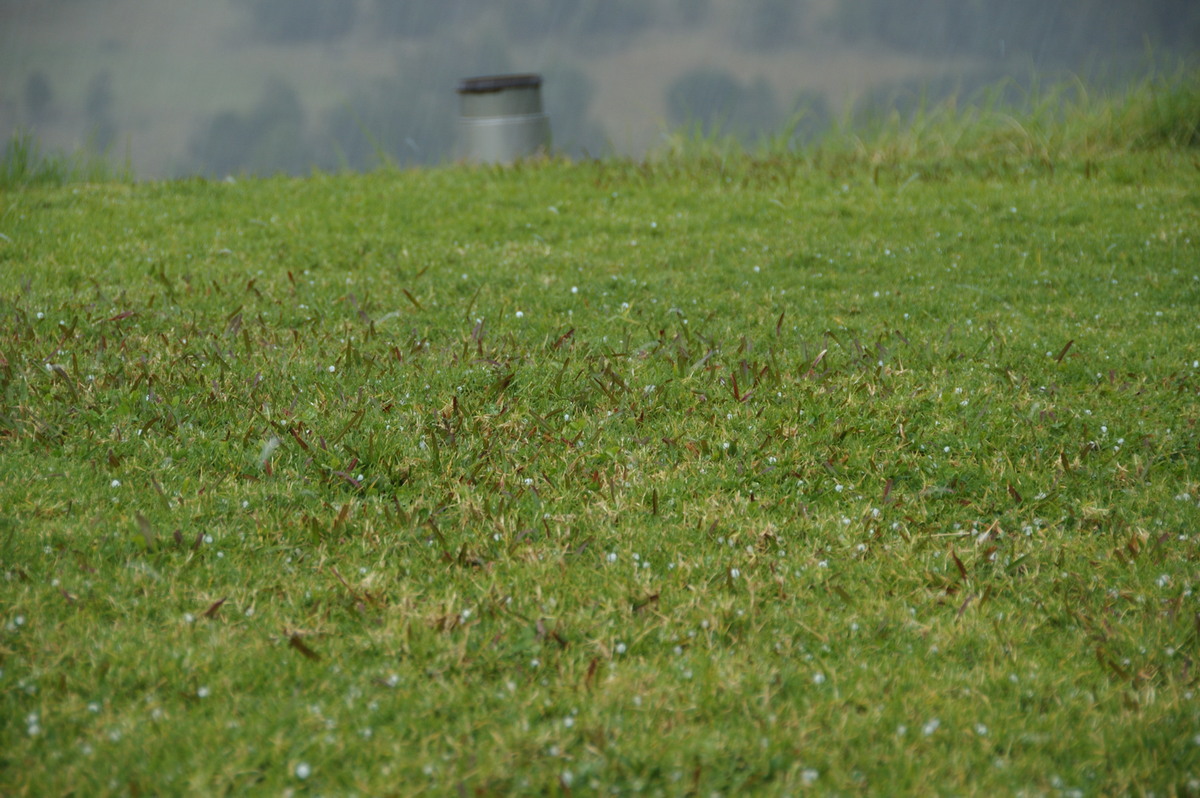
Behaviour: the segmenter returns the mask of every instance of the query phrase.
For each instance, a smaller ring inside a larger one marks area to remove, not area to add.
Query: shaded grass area
[[[717,792],[1130,792],[1189,793],[1200,776],[1200,702],[1197,698],[1200,328],[1200,212],[1193,151],[1161,147],[1107,156],[931,158],[705,156],[293,179],[31,187],[6,192],[0,224],[0,608],[0,785],[9,794],[309,791],[318,793]]]

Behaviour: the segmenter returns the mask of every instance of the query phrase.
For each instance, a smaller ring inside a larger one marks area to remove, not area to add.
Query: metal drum
[[[464,157],[472,161],[507,164],[521,158],[548,153],[551,140],[549,116],[544,112],[540,92],[542,77],[535,74],[521,74],[470,78],[462,80],[457,89],[460,99],[461,116],[459,124]]]

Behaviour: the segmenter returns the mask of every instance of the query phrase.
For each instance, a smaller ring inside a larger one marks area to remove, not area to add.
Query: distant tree
[[[224,112],[216,115],[193,136],[190,148],[193,159],[203,171],[220,175],[233,174],[242,172],[265,175],[280,173],[301,174],[310,170],[316,163],[313,148],[309,145],[306,134],[304,110],[294,89],[282,79],[272,79],[266,85],[257,105],[248,113]]]
[[[775,92],[765,78],[759,77],[752,83],[746,86],[741,99],[735,110],[736,117],[733,126],[735,132],[744,131],[746,135],[759,136],[775,133],[781,121]]]
[[[512,71],[506,44],[497,37],[469,40],[446,34],[422,46],[405,49],[394,75],[358,87],[348,100],[325,112],[321,132],[322,140],[328,143],[327,149],[337,157],[336,166],[361,170],[377,167],[383,159],[405,164],[433,164],[454,157],[457,134],[458,110],[454,88],[463,77]]]
[[[331,41],[342,37],[352,29],[357,15],[357,0],[234,0],[250,14],[252,31],[257,38],[272,43],[289,43]]]
[[[85,114],[88,121],[91,142],[97,151],[103,152],[109,149],[116,137],[116,125],[112,113],[114,98],[111,72],[104,70],[94,75],[89,82],[85,96]]]
[[[569,155],[597,157],[603,154],[608,145],[603,124],[591,114],[591,105],[596,92],[594,82],[580,68],[560,67],[547,71],[543,88],[543,97],[546,110],[550,113],[554,148]]]
[[[89,82],[86,92],[85,101],[85,112],[89,119],[101,118],[110,114],[113,100],[112,81],[111,71],[105,70],[95,74]]]
[[[54,101],[54,94],[49,80],[42,71],[38,70],[30,74],[26,80],[23,95],[25,110],[35,122],[45,119],[49,114]]]
[[[243,115],[232,111],[226,111],[213,116],[200,132],[192,137],[190,151],[193,159],[202,171],[220,175],[228,175],[244,171],[248,153],[254,145],[254,136],[251,125]]]
[[[731,73],[705,68],[695,70],[676,80],[668,89],[666,99],[670,122],[676,126],[692,123],[699,124],[707,132],[727,122],[738,102],[742,89],[741,85]]]
[[[390,161],[397,163],[434,163],[446,152],[439,145],[448,145],[452,140],[451,119],[447,119],[441,136],[427,137],[418,129],[422,122],[429,122],[428,103],[422,101],[430,96],[430,91],[422,91],[395,78],[389,78],[358,89],[350,99],[325,113],[321,134],[335,158],[337,167],[358,171],[368,171]],[[447,107],[442,114],[449,118],[451,111]]]
[[[698,124],[705,135],[720,132],[746,137],[772,133],[781,121],[774,92],[765,79],[760,78],[750,85],[744,85],[728,72],[701,67],[686,74],[674,82],[667,91],[666,100],[669,118],[674,126]]]

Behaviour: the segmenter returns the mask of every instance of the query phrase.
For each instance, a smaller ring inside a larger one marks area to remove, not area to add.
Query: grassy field
[[[0,794],[352,794],[1200,794],[1200,254],[1200,163],[1195,147],[1151,121],[1167,100],[1095,110],[1085,127],[958,114],[797,154],[724,155],[716,142],[687,143],[646,162],[538,163],[270,180],[63,183],[11,165],[0,203]]]

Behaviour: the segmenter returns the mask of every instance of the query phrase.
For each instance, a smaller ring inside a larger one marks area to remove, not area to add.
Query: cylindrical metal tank
[[[549,116],[543,110],[540,88],[543,79],[535,73],[468,78],[461,81],[457,89],[460,99],[460,131],[463,156],[470,160],[487,163],[510,163],[518,159],[548,153],[551,140]]]

